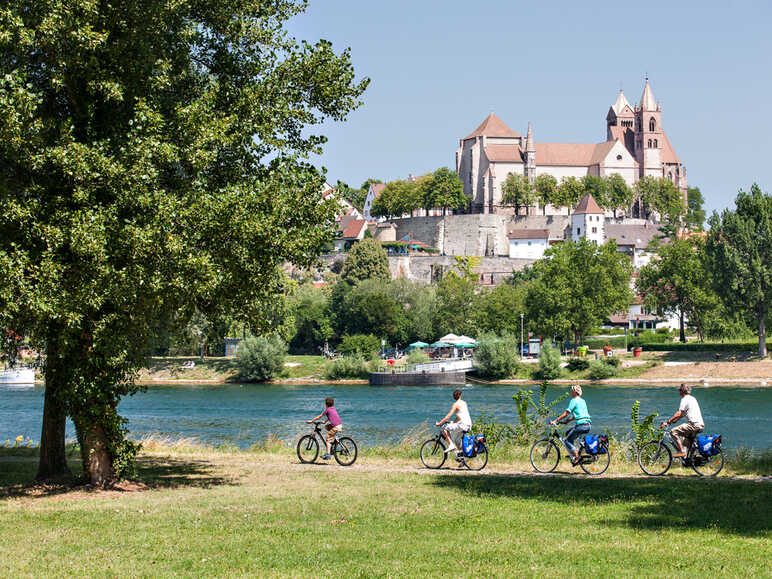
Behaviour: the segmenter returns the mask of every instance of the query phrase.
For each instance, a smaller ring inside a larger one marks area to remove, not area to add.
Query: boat
[[[432,385],[462,385],[466,383],[466,372],[473,368],[472,360],[453,359],[442,362],[434,362],[397,367],[383,367],[377,372],[370,372],[369,377],[369,385],[374,386],[409,386]]]
[[[0,374],[0,384],[34,384],[35,380],[35,372],[34,368],[20,367],[6,367]]]

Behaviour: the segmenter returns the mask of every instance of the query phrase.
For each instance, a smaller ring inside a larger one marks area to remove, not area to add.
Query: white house
[[[599,206],[591,194],[587,193],[582,198],[571,216],[571,238],[574,242],[578,242],[582,237],[594,242],[598,245],[602,245],[605,240],[605,215],[603,210]]]
[[[339,234],[334,243],[335,250],[338,252],[348,251],[353,244],[363,239],[367,228],[367,221],[348,216],[339,222]]]
[[[372,205],[384,190],[387,185],[380,183],[374,183],[369,186],[363,209],[363,215],[365,220],[369,221],[373,221],[374,219],[371,214]],[[380,218],[379,221],[382,221],[386,218]]]
[[[546,250],[549,246],[549,229],[517,229],[509,232],[507,236],[509,241],[509,258],[539,259],[543,257]]]

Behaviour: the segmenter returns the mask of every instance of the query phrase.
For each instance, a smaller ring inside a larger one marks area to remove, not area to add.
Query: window
[[[581,235],[581,228],[577,228],[577,236]]]
[[[652,141],[650,138],[648,141],[648,148],[652,148]]]
[[[618,154],[616,157],[617,160],[622,160],[622,158],[623,158],[621,154]]]
[[[528,246],[531,246],[532,244],[532,242],[530,241],[528,241]]]
[[[650,119],[649,126],[649,131],[655,131],[656,127],[656,123],[654,118],[653,117]]]
[[[658,148],[658,141],[656,138],[654,141],[654,148]]]
[[[597,233],[597,227],[593,227],[592,229],[592,233]]]

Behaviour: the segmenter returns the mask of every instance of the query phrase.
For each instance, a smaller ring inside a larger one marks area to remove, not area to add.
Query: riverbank
[[[420,467],[416,457],[364,455],[348,469],[332,464],[301,465],[289,450],[266,447],[255,452],[225,452],[183,445],[145,449],[139,457],[141,481],[108,492],[58,486],[23,486],[34,474],[34,460],[3,463],[0,476],[0,525],[14,531],[0,534],[0,571],[3,575],[234,576],[436,576],[444,560],[459,577],[565,574],[569,552],[571,574],[597,575],[599,569],[613,569],[615,575],[677,575],[687,569],[695,575],[761,576],[767,573],[770,524],[762,506],[772,501],[772,483],[723,477],[708,481],[681,474],[652,478],[617,473],[597,478],[574,474],[562,464],[556,475],[538,475],[499,461],[494,451],[490,467],[478,474],[453,468],[434,472]]]

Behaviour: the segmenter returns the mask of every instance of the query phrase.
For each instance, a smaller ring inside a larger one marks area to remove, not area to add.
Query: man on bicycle
[[[689,441],[705,428],[699,405],[697,401],[691,394],[691,387],[683,382],[679,387],[679,392],[681,399],[678,411],[667,421],[661,423],[661,429],[679,420],[685,415],[687,422],[671,430],[671,435],[677,447],[678,452],[672,455],[675,458],[680,458],[686,456],[684,442]]]
[[[455,436],[460,442],[460,438],[465,433],[471,430],[472,423],[467,403],[461,399],[462,392],[459,388],[453,391],[453,397],[455,401],[447,415],[440,421],[436,422],[434,426],[439,426],[443,425],[443,435],[448,443],[445,453],[448,453],[457,449],[457,446],[453,439]],[[455,421],[449,422],[450,418],[455,414]]]

